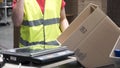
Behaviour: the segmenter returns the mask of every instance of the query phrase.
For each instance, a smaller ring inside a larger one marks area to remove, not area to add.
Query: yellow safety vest
[[[42,44],[46,45],[57,45],[56,40],[56,39],[61,33],[59,25],[60,20],[60,16],[61,6],[62,0],[45,0],[45,6],[44,15],[43,15],[41,10],[36,0],[24,0],[24,18],[23,22],[21,26],[20,33],[20,47],[26,46],[37,45],[42,45],[40,44],[44,45]],[[47,46],[49,47],[51,46]]]

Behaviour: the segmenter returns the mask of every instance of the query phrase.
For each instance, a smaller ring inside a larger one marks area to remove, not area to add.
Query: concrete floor
[[[12,17],[8,17],[7,21],[8,21],[10,25],[8,25],[0,26],[0,48],[3,49],[8,49],[13,48],[13,24],[11,18]],[[5,21],[0,21],[0,23],[3,23]]]

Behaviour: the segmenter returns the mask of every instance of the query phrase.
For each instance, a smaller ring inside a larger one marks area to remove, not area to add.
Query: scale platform
[[[68,56],[74,55],[74,52],[69,50],[66,46],[56,47],[58,48],[46,49],[31,49],[30,46],[29,47],[19,48],[12,49],[6,50],[1,50],[0,52],[3,56],[4,63],[5,62],[14,63],[18,63],[31,62],[39,64],[44,64],[58,61],[63,59],[68,58]]]

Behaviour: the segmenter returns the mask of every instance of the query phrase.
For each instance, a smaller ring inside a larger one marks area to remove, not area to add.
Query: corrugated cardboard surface
[[[103,12],[99,7],[93,4],[89,4],[81,13],[71,24],[66,31],[61,34],[58,38],[58,41],[62,44],[60,45],[64,45],[68,46],[68,48],[74,51],[75,51],[76,57],[77,57],[79,62],[81,63],[86,67],[91,68],[103,66],[111,64],[113,64],[110,59],[109,56],[109,54],[113,47],[120,33],[120,31],[117,25],[115,25],[111,19],[104,13]]]
[[[118,37],[120,33],[119,29],[113,24],[112,24],[110,19],[107,17],[102,21],[101,22],[101,23],[96,26],[90,34],[89,32],[89,34],[84,40],[84,41],[78,43],[77,45],[79,45],[77,49],[76,49],[79,53],[78,52],[76,56],[78,56],[79,55],[78,59],[81,63],[87,67],[96,67],[103,66],[107,65],[112,64],[111,59],[110,61],[109,55]],[[81,53],[83,55],[80,55]]]
[[[80,13],[89,3],[93,3],[99,5],[102,10],[106,13],[107,11],[107,0],[78,0],[78,13]]]
[[[79,14],[77,18],[72,22],[66,31],[62,33],[63,34],[58,37],[58,42],[59,40],[60,44],[66,45],[70,47],[70,49],[72,49],[72,50],[76,48],[72,47],[74,48],[71,48],[71,46],[76,45],[74,44],[84,39],[84,37],[86,37],[89,32],[93,30],[92,29],[96,26],[97,23],[98,25],[99,21],[100,21],[106,16],[102,11],[101,13],[100,9],[99,9],[95,6],[90,4],[80,13],[82,14]],[[80,33],[78,30],[82,31],[80,35],[77,34]],[[80,39],[78,40],[71,40],[73,39]],[[98,10],[93,10],[96,9]],[[67,45],[70,44],[72,45]],[[83,25],[85,26],[82,26]]]

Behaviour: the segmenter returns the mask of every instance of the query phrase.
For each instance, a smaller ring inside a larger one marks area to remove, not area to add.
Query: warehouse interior
[[[66,15],[67,18],[69,22],[69,24],[74,23],[74,21],[79,15],[88,5],[88,4],[92,3],[98,5],[101,10],[119,27],[120,25],[120,8],[119,3],[120,1],[118,0],[64,0],[66,3],[65,7]],[[19,44],[19,37],[20,33],[19,32],[19,28],[18,28],[14,26],[11,18],[12,16],[12,1],[14,0],[0,0],[0,49],[2,50],[6,49],[4,50],[10,49],[17,48]],[[119,67],[119,62],[114,64],[115,63],[106,65],[100,66],[96,64],[93,64],[93,66],[89,67],[89,65],[87,66],[87,62],[80,62],[75,59],[76,60],[70,60],[70,62],[66,61],[68,60],[59,61],[50,64],[45,66],[46,65],[42,65],[44,66],[39,68],[69,68],[67,67],[72,68],[92,68],[90,67],[95,68],[119,68],[120,66]],[[30,65],[23,66],[20,64],[15,64],[7,63],[9,64],[4,64],[2,68],[38,68],[40,67],[36,67],[40,65],[31,66],[33,65]],[[110,52],[113,50],[111,49],[109,53],[110,55]],[[56,66],[54,67],[48,67],[50,66]],[[98,66],[99,67],[94,67],[94,66]],[[86,64],[86,65],[85,67],[84,63]],[[115,46],[111,47],[113,48]],[[107,57],[110,58],[109,56]],[[105,63],[107,64],[107,62]],[[116,40],[117,42],[117,39]],[[92,64],[92,61],[91,62]]]

